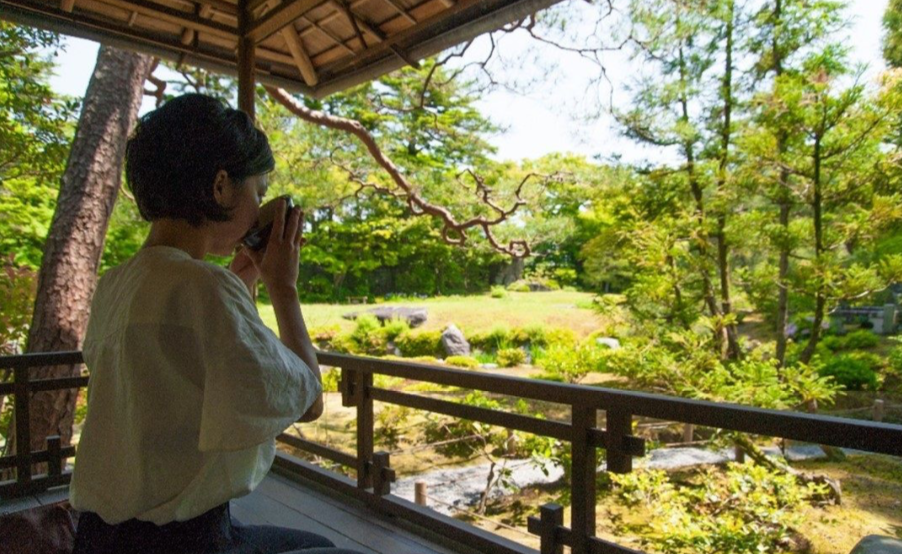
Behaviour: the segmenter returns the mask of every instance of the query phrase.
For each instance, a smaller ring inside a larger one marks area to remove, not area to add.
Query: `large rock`
[[[455,325],[451,324],[442,332],[441,341],[447,356],[469,356],[471,352],[469,343],[463,334]]]
[[[344,314],[342,317],[349,320],[354,320],[363,313],[372,314],[383,324],[394,319],[399,319],[407,322],[412,329],[425,323],[428,317],[428,313],[425,308],[380,306],[363,312],[352,312]]]
[[[865,536],[856,546],[850,554],[902,554],[902,541],[889,537],[875,535]]]
[[[610,350],[617,350],[621,348],[621,344],[619,340],[614,338],[606,337],[598,337],[595,344],[607,346]]]

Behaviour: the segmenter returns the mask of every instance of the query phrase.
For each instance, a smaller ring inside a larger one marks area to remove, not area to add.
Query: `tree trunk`
[[[777,286],[778,284],[778,300],[776,324],[777,328],[777,334],[776,357],[781,368],[785,365],[788,338],[786,333],[789,315],[788,281],[790,248],[786,241],[789,231],[790,200],[788,198],[780,202],[779,209],[779,224],[784,233],[784,239],[779,248],[779,260]],[[781,183],[785,183],[788,178],[787,172],[783,171],[781,175]]]
[[[729,169],[730,148],[732,132],[733,86],[734,21],[735,17],[734,2],[729,0],[727,18],[725,26],[725,60],[724,75],[722,84],[723,116],[721,134],[721,149],[717,185],[718,192],[724,193]],[[717,219],[717,260],[720,283],[721,308],[722,314],[725,318],[729,317],[732,313],[729,255],[730,248],[726,235],[726,210],[721,207]],[[742,353],[739,344],[738,325],[734,322],[726,323],[727,357],[733,360],[739,359]]]
[[[821,271],[820,263],[824,251],[823,220],[822,212],[823,206],[821,174],[821,146],[822,136],[817,136],[814,141],[813,162],[814,168],[812,205],[815,242],[815,260],[817,271]],[[823,284],[819,279],[816,283],[816,302],[813,325],[808,343],[800,357],[800,362],[808,364],[813,356],[821,335],[821,326],[825,318],[826,298]]]
[[[105,46],[100,48],[94,72],[87,89],[74,141],[62,180],[56,209],[45,245],[33,318],[28,340],[27,352],[48,352],[80,349],[86,324],[109,219],[120,187],[123,159],[128,135],[134,125],[143,95],[143,85],[152,61],[150,56],[116,50]],[[46,437],[59,434],[64,445],[71,444],[77,389],[35,393],[31,400],[31,451],[44,449]],[[79,374],[76,366],[34,368],[31,372],[31,379],[67,377]]]

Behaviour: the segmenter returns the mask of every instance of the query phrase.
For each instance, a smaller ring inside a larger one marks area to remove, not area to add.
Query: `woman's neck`
[[[183,220],[173,219],[163,219],[152,222],[150,231],[142,247],[167,246],[185,251],[194,259],[202,260],[210,250],[210,237],[207,226],[195,227]]]

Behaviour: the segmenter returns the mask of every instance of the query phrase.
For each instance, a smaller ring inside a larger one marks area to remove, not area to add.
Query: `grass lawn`
[[[570,328],[580,336],[585,336],[598,329],[602,322],[600,317],[589,308],[594,294],[581,292],[554,291],[550,292],[510,293],[504,298],[493,298],[489,295],[453,296],[440,297],[418,300],[393,301],[378,305],[393,306],[422,307],[428,310],[428,321],[420,328],[428,330],[442,330],[452,322],[466,333],[487,330],[500,326],[516,327],[537,324],[553,327]],[[310,329],[338,324],[345,331],[353,329],[353,322],[341,318],[344,313],[369,310],[375,305],[305,304],[301,308]],[[272,305],[260,303],[258,308],[264,322],[273,329],[277,328]]]

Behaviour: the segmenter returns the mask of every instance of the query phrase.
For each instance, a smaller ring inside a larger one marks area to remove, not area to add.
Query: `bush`
[[[499,299],[507,297],[507,292],[503,286],[492,286],[491,289],[491,297]]]
[[[497,363],[502,367],[513,367],[521,364],[525,362],[526,356],[522,349],[516,347],[511,348],[503,348],[497,351]]]
[[[446,364],[455,367],[467,369],[476,369],[480,367],[480,362],[475,358],[468,356],[449,356],[444,360]]]
[[[443,356],[444,352],[441,341],[441,331],[406,331],[398,336],[394,342],[405,358],[413,358],[421,356],[429,356],[435,358]]]
[[[489,331],[475,333],[468,337],[468,341],[472,348],[476,348],[485,351],[494,351],[509,345],[511,341],[511,332],[509,328],[504,326],[498,326]]]
[[[866,330],[859,330],[850,333],[843,338],[845,349],[850,350],[866,349],[876,347],[879,343],[879,337],[875,334]]]
[[[899,344],[891,350],[887,358],[888,369],[898,375],[902,376],[902,338],[898,337],[893,337],[892,340]]]
[[[410,330],[410,327],[406,320],[394,319],[390,321],[382,328],[382,332],[386,340],[392,342],[396,340],[398,336]]]
[[[547,334],[546,327],[541,325],[530,325],[525,327],[513,330],[510,334],[510,341],[517,346],[543,346],[547,345]]]
[[[515,282],[508,285],[507,290],[511,292],[530,292],[529,286],[527,282],[520,280]]]
[[[339,389],[339,384],[341,373],[340,369],[336,368],[332,368],[322,373],[322,386],[323,392],[337,392]]]
[[[539,365],[546,372],[543,378],[571,383],[578,382],[589,373],[603,371],[606,365],[605,349],[600,348],[592,342],[587,342],[575,347],[556,345],[546,350],[539,361]]]
[[[643,505],[652,513],[637,527],[630,528],[630,532],[639,531],[645,544],[665,554],[758,554],[764,552],[781,552],[794,535],[793,527],[801,522],[801,507],[824,492],[824,485],[800,485],[794,476],[755,465],[729,463],[724,474],[720,468],[708,468],[700,472],[693,483],[684,484],[678,483],[661,470],[638,471],[623,475],[609,474],[621,502],[628,506]]]
[[[876,390],[878,386],[878,379],[871,360],[856,355],[845,354],[828,359],[824,365],[818,370],[821,375],[831,377],[839,384],[847,390],[861,390],[865,389]]]

